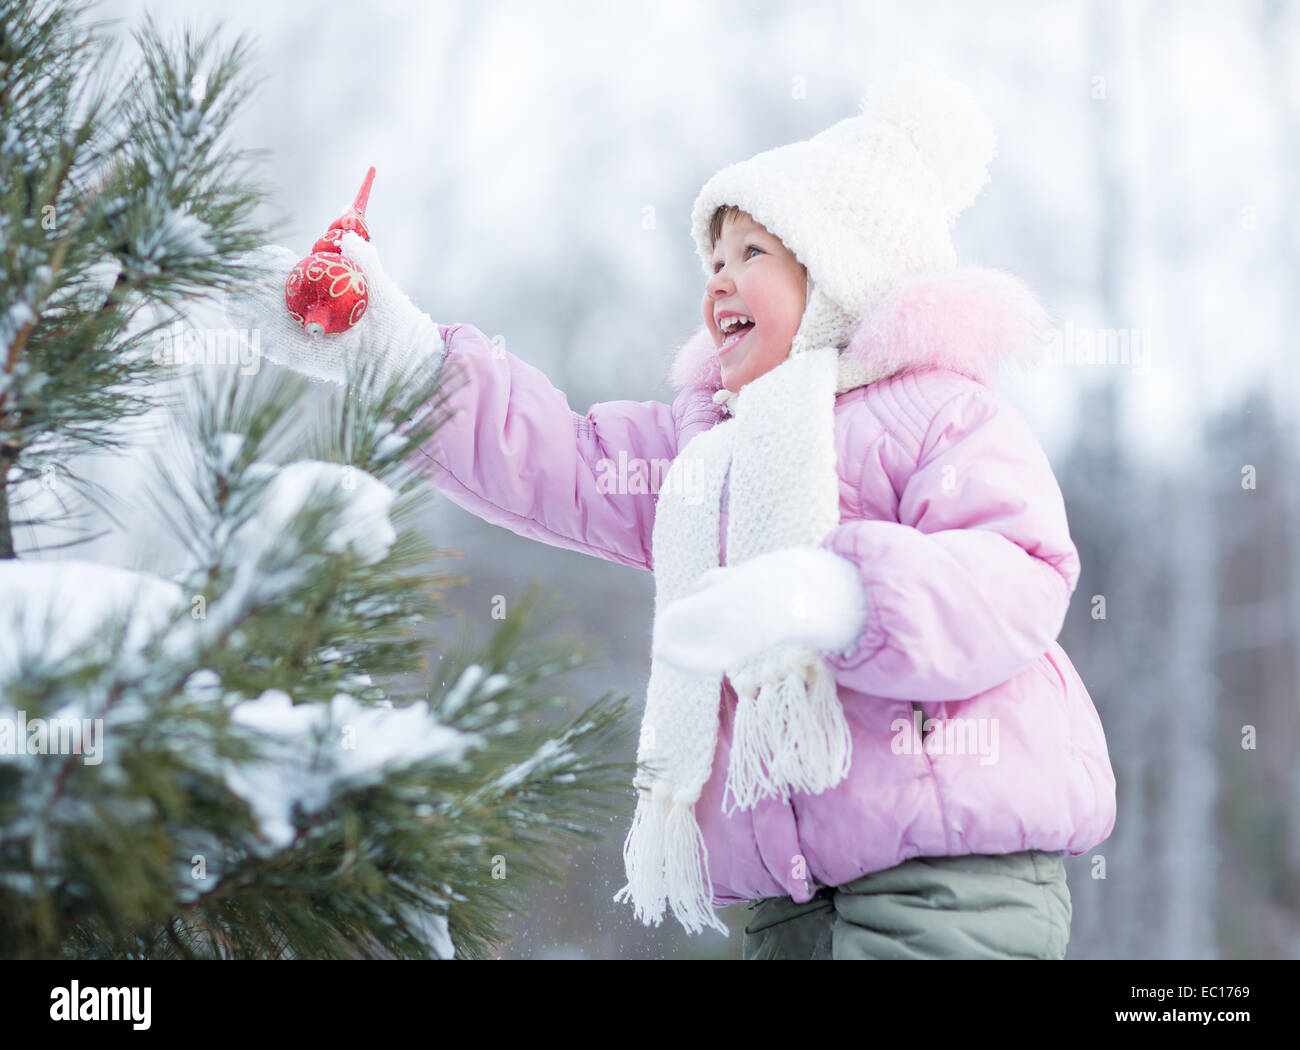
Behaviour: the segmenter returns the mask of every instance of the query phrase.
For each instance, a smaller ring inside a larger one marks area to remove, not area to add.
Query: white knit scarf
[[[816,546],[838,522],[838,482],[834,442],[834,394],[860,382],[852,363],[828,346],[792,353],[780,365],[746,384],[732,400],[732,417],[697,435],[678,453],[660,490],[652,539],[656,586],[655,615],[686,593],[703,573],[719,565],[720,496],[730,467],[727,562],[734,566],[764,552],[795,546]],[[628,882],[613,899],[631,899],[641,922],[659,924],[666,903],[690,933],[708,926],[729,932],[713,910],[707,855],[693,808],[712,770],[719,726],[721,673],[687,674],[653,660],[638,748],[637,807],[623,850]],[[739,698],[723,809],[751,809],[765,796],[788,798],[791,789],[816,795],[840,782],[848,774],[852,745],[833,676],[814,648],[793,642],[773,649],[744,666],[726,671]]]

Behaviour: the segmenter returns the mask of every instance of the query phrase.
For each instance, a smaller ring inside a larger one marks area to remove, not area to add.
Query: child
[[[1115,821],[1115,785],[1099,716],[1057,638],[1080,570],[1058,485],[1031,431],[988,385],[999,361],[1026,349],[1045,317],[1023,283],[1003,272],[958,266],[947,227],[981,189],[995,145],[989,123],[961,86],[909,70],[869,108],[813,137],[727,167],[707,182],[693,206],[693,232],[706,274],[702,325],[673,360],[674,402],[601,402],[579,416],[541,374],[467,325],[435,326],[385,276],[373,246],[349,234],[343,245],[371,283],[371,305],[357,330],[313,342],[287,318],[273,280],[260,302],[230,304],[237,327],[260,326],[268,357],[335,381],[362,335],[387,372],[431,355],[455,359],[464,378],[449,402],[458,413],[421,450],[427,474],[457,505],[520,534],[656,573],[653,659],[638,753],[638,806],[624,850],[628,882],[614,899],[631,899],[641,921],[659,923],[666,903],[687,929],[725,928],[712,908],[751,901],[744,958],[1064,958],[1072,913],[1061,854],[1082,854],[1107,838]],[[281,283],[296,254],[272,248],[272,267]],[[672,464],[657,493],[648,478],[658,464]],[[628,483],[611,486],[612,464],[626,463]]]

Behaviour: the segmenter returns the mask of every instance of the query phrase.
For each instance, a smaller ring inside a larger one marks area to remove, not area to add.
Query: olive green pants
[[[742,959],[1063,959],[1069,938],[1072,909],[1062,854],[1056,852],[1028,851],[1010,854],[920,857],[835,887],[823,887],[812,900],[799,904],[786,895],[747,903],[750,915],[742,941]]]

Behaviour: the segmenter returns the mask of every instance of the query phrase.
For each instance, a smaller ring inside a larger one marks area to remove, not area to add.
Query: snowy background
[[[1069,957],[1300,957],[1300,707],[1300,470],[1296,423],[1300,378],[1282,344],[1300,321],[1300,76],[1300,5],[1280,3],[1014,3],[446,2],[225,0],[220,13],[227,44],[243,32],[257,37],[257,73],[265,78],[239,129],[240,145],[264,149],[284,245],[304,249],[352,198],[368,165],[378,169],[367,217],[388,271],[435,321],[472,323],[547,374],[575,408],[619,398],[671,400],[664,378],[673,348],[699,324],[703,276],[689,234],[689,208],[702,183],[719,168],[851,116],[870,81],[905,59],[934,59],[970,86],[999,131],[991,182],[953,230],[959,257],[1025,276],[1063,331],[1118,329],[1150,339],[1150,365],[1065,363],[1008,381],[1003,390],[1039,435],[1061,482],[1084,569],[1062,640],[1091,691],[1105,726],[1119,785],[1119,817],[1097,880],[1089,856],[1068,860],[1075,915]],[[652,577],[513,536],[440,500],[428,520],[439,544],[463,550],[471,584],[451,594],[463,614],[490,632],[493,595],[515,596],[541,577],[571,605],[559,627],[581,630],[604,654],[568,684],[588,700],[610,689],[640,698],[648,676]],[[610,898],[623,881],[621,821],[593,856],[575,856],[565,883],[535,897],[502,957],[738,957],[743,907],[722,912],[734,935],[687,937],[674,922],[646,930]],[[127,28],[149,9],[166,29],[215,24],[210,2],[107,0],[98,6],[131,51]],[[108,563],[142,565],[142,544],[165,561],[158,538],[115,532],[76,554]],[[128,507],[138,478],[123,464],[100,468]],[[1107,598],[1106,620],[1090,616],[1094,594]],[[1241,748],[1245,726],[1256,727],[1257,748]]]

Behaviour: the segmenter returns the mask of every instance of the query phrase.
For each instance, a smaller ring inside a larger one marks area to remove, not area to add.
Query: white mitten
[[[867,598],[857,566],[851,561],[823,548],[788,548],[759,555],[737,566],[716,567],[704,573],[689,592],[666,607],[654,626],[653,655],[682,671],[695,674],[735,670],[776,645],[800,641],[822,652],[848,652],[853,648],[867,621]]]
[[[345,332],[312,337],[288,315],[283,285],[302,255],[279,246],[268,246],[242,260],[261,269],[266,275],[247,296],[225,296],[222,304],[230,324],[237,329],[258,330],[260,348],[270,360],[311,377],[342,384],[359,351],[378,364],[378,390],[392,378],[432,358],[435,365],[440,362],[445,349],[436,324],[419,310],[384,271],[374,245],[354,233],[345,233],[341,240],[342,252],[362,269],[368,288],[368,306],[360,321]]]

